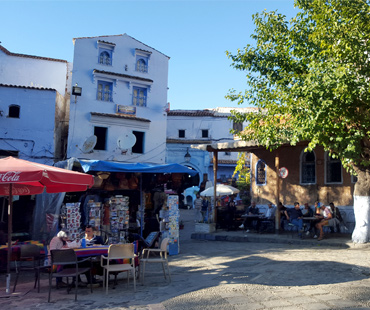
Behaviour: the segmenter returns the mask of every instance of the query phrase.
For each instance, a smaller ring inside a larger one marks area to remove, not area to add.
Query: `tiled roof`
[[[195,140],[187,139],[172,139],[170,138],[166,140],[167,143],[180,144],[206,144],[211,143],[211,140]]]
[[[136,49],[137,51],[141,51],[149,54],[152,54],[152,52],[150,51],[137,48]]]
[[[122,77],[126,78],[139,80],[149,82],[153,82],[153,80],[140,77],[136,76],[133,76],[125,74],[111,72],[105,71],[94,69],[93,72],[96,73],[104,74],[114,76]]]
[[[127,119],[135,121],[147,122],[151,122],[151,121],[147,119],[130,116],[123,115],[117,114],[102,113],[94,112],[90,112],[92,116],[96,116],[109,117],[114,118]]]
[[[58,62],[62,62],[67,63],[67,61],[66,60],[50,58],[46,57],[37,56],[21,54],[9,52],[7,49],[0,45],[0,50],[2,51],[6,54],[10,56],[21,57],[26,58],[30,58],[42,60],[53,61]]]
[[[55,89],[51,88],[38,87],[32,86],[15,85],[5,84],[1,84],[0,82],[0,87],[18,88],[34,89],[37,90],[43,90],[56,91]]]
[[[218,114],[214,111],[206,110],[172,110],[167,113],[167,116],[184,116],[197,117],[201,116],[220,117],[225,118],[229,116],[227,115],[216,115]]]
[[[115,45],[113,46],[117,45],[114,43],[101,40],[98,40],[99,43],[107,44],[111,45]]]
[[[220,159],[216,162],[219,164],[226,164],[235,165],[237,164],[237,160],[220,160]],[[211,164],[213,164],[213,157],[211,160]]]
[[[95,38],[108,37],[119,36],[123,36],[125,35],[142,44],[158,52],[166,57],[170,59],[170,57],[157,50],[142,42],[130,36],[125,33],[124,34],[114,35],[105,35],[101,36],[85,37],[81,37],[73,38],[73,42],[74,41],[78,39],[90,39]]]

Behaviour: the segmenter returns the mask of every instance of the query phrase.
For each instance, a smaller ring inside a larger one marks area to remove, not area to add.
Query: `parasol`
[[[230,195],[234,194],[239,193],[239,190],[236,188],[229,185],[221,184],[216,184],[216,196]],[[214,186],[212,186],[208,188],[200,193],[200,196],[213,197],[214,195]]]
[[[94,182],[92,176],[87,174],[72,171],[32,162],[12,157],[0,159],[0,196],[9,196],[8,213],[8,246],[7,269],[7,279],[6,292],[10,293],[10,264],[12,252],[11,244],[12,230],[12,213],[13,195],[32,195],[42,193],[45,189],[47,193],[69,192],[84,191],[91,187]]]

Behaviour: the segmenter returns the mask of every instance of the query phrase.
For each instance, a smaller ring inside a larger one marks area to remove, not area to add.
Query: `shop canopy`
[[[132,172],[143,173],[186,173],[193,176],[197,174],[198,172],[186,166],[174,163],[172,164],[165,164],[161,165],[157,164],[135,163],[125,163],[115,162],[96,160],[80,160],[81,165],[85,173],[86,172],[93,171],[116,172],[124,172],[128,173]]]

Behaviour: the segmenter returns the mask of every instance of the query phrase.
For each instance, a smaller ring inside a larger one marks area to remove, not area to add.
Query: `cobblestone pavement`
[[[4,297],[5,294],[0,295],[0,309],[138,309],[162,310],[199,309],[267,309],[271,310],[284,309],[370,309],[369,277],[370,273],[370,249],[366,247],[345,247],[327,246],[319,243],[313,244],[246,242],[228,242],[190,239],[194,226],[192,215],[193,210],[181,210],[182,219],[186,227],[181,233],[181,254],[170,257],[171,283],[165,282],[159,266],[152,266],[145,278],[145,285],[138,284],[135,294],[131,280],[129,288],[123,279],[115,289],[109,289],[108,295],[100,288],[95,288],[93,294],[86,288],[79,289],[78,302],[74,302],[74,294],[67,294],[64,289],[52,289],[52,303],[47,303],[47,281],[44,275],[40,293],[33,289],[32,276],[23,278],[17,289],[18,295]],[[0,291],[5,292],[5,275],[1,276]]]

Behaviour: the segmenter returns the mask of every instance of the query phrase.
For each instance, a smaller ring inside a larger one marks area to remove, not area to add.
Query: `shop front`
[[[116,243],[128,241],[133,236],[147,237],[151,232],[160,231],[163,237],[170,237],[170,253],[177,254],[179,250],[179,213],[178,208],[179,196],[188,185],[189,176],[195,176],[197,172],[187,167],[177,164],[156,165],[152,164],[132,164],[94,160],[79,160],[83,172],[94,175],[94,187],[83,193],[66,193],[59,214],[50,216],[49,228],[56,225],[65,227],[70,233],[72,239],[79,239],[86,226],[91,225],[98,233],[107,237],[109,243]]]

